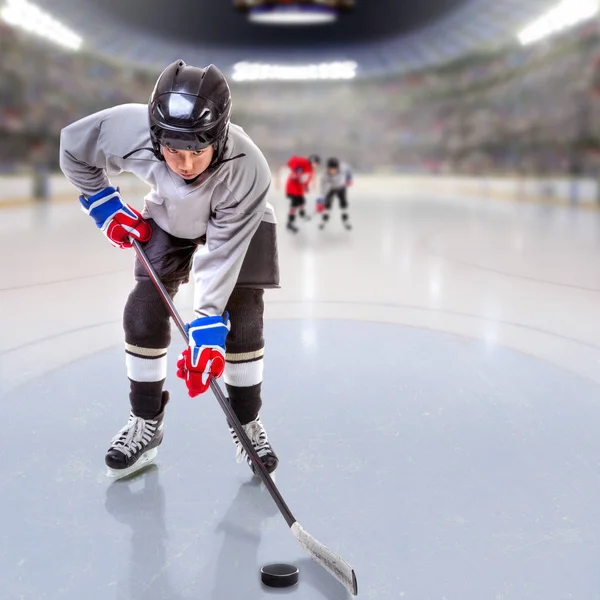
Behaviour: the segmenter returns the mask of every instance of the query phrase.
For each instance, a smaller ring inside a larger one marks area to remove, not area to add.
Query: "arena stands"
[[[596,173],[599,141],[600,39],[595,22],[526,48],[515,47],[493,55],[467,57],[445,67],[393,77],[313,84],[289,82],[232,83],[234,102],[234,120],[244,126],[274,164],[282,163],[291,152],[300,151],[341,155],[361,171],[489,173]],[[20,170],[31,161],[31,152],[45,146],[49,162],[55,166],[57,141],[61,127],[95,110],[126,102],[146,102],[158,72],[109,62],[83,53],[71,53],[0,24],[0,169],[5,172]],[[313,148],[315,138],[320,140],[320,148]]]

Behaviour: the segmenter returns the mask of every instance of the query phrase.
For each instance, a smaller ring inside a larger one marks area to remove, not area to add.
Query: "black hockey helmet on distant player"
[[[189,66],[181,59],[169,65],[161,74],[158,79],[149,101],[149,116],[151,139],[155,155],[162,159],[160,146],[181,150],[198,151],[213,145],[214,149],[213,164],[221,159],[225,149],[231,114],[231,98],[230,89],[222,72],[212,64],[205,68]]]
[[[339,171],[340,165],[340,161],[336,158],[329,158],[327,161],[327,168],[330,169],[338,169]]]
[[[321,159],[320,159],[319,155],[315,154],[311,154],[308,158],[309,161],[318,165],[321,163]]]

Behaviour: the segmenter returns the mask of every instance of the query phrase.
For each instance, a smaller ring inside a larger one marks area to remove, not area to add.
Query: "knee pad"
[[[154,285],[150,280],[138,281],[129,296],[124,309],[123,322],[126,343],[148,349],[165,349],[169,346],[171,339],[169,317],[169,313]],[[168,289],[169,293],[173,291]]]

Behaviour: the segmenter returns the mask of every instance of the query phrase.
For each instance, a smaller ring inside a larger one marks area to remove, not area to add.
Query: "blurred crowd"
[[[21,33],[0,22],[0,169],[5,172],[18,169],[29,162],[31,154],[39,161],[47,154],[47,160],[56,166],[59,131],[67,124],[87,114],[120,103],[136,101],[146,102],[149,94],[148,85],[153,85],[154,77],[133,68],[112,64],[87,55],[71,53],[34,36]]]
[[[243,126],[263,150],[274,167],[286,162],[291,153],[316,153],[340,157],[361,171],[556,174],[595,174],[600,171],[600,37],[596,23],[584,25],[527,48],[516,47],[493,55],[472,56],[434,70],[383,79],[336,82],[274,82],[232,83],[235,122]],[[0,171],[13,172],[36,163],[56,168],[58,135],[62,127],[84,115],[121,102],[147,102],[158,73],[145,71],[129,65],[116,64],[82,53],[72,53],[0,24]]]

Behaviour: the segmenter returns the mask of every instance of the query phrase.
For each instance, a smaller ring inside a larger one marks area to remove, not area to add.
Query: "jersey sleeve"
[[[265,189],[251,189],[246,198],[239,202],[222,183],[220,192],[228,199],[215,209],[208,223],[206,235],[206,245],[197,253],[194,263],[194,277],[196,284],[195,312],[200,316],[217,316],[224,312],[227,302],[235,286],[249,245],[263,218],[266,207],[266,198],[270,182]]]
[[[61,132],[59,157],[61,170],[73,186],[88,197],[97,193],[111,184],[106,170],[110,167],[115,174],[121,172],[121,168],[117,163],[111,164],[111,157],[107,153],[103,130],[105,123],[111,116],[112,109],[106,109],[77,121],[66,127]]]
[[[346,185],[351,185],[353,182],[353,176],[352,171],[349,165],[345,164],[344,165],[344,171],[345,181]]]
[[[304,166],[304,173],[303,182],[306,191],[308,191],[313,179],[314,173],[311,162],[307,160]]]

